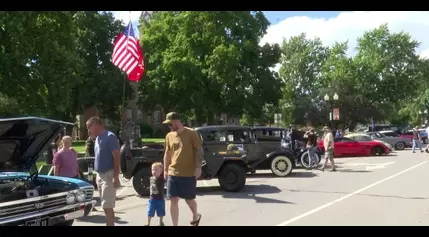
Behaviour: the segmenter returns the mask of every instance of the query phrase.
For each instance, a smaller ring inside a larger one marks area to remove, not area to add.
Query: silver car
[[[378,140],[383,141],[389,144],[397,150],[402,150],[406,147],[409,142],[409,139],[399,137],[395,137],[387,136],[382,133],[378,132],[367,132],[368,135],[375,140]]]

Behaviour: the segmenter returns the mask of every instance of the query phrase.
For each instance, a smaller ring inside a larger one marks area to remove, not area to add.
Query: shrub
[[[142,137],[143,138],[152,137],[153,133],[154,133],[153,128],[148,124],[143,123],[141,124],[140,125],[140,133]]]

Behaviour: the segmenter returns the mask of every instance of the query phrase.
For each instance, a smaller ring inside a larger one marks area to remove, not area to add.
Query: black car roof
[[[75,126],[74,125],[73,123],[58,120],[54,120],[45,118],[37,117],[18,117],[16,118],[0,118],[0,122],[16,121],[25,120],[36,120],[50,122],[59,123],[59,124]]]

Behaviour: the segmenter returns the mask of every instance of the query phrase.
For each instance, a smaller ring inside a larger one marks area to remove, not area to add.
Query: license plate
[[[40,219],[37,219],[29,221],[26,222],[25,226],[47,226],[48,224],[48,218],[44,218]]]

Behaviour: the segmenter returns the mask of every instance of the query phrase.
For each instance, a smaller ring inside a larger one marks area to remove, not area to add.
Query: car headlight
[[[66,203],[69,204],[67,205],[72,204],[76,202],[76,196],[73,192],[69,192],[66,197]]]
[[[78,190],[76,194],[76,199],[78,202],[82,202],[85,201],[86,197],[86,192],[82,190]]]

